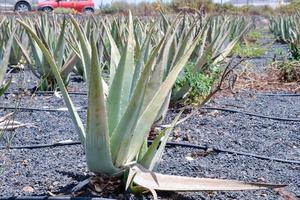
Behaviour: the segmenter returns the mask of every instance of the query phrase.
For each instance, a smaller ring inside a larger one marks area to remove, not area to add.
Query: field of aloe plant
[[[182,14],[171,16],[161,13],[151,17],[136,17],[129,11],[126,16],[68,15],[50,14],[0,15],[0,199],[22,196],[28,199],[46,197],[60,199],[68,197],[89,199],[96,196],[111,199],[296,199],[300,196],[299,182],[300,158],[300,100],[300,66],[300,34],[298,25],[300,20],[299,15],[266,18],[245,16]]]

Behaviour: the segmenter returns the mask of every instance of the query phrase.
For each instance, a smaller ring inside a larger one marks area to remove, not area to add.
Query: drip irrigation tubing
[[[58,108],[54,109],[56,108],[36,108],[20,107],[4,106],[0,106],[0,109],[8,110],[12,110],[25,111],[23,112],[28,111],[33,111],[50,112],[68,112],[68,109],[66,107]],[[77,111],[82,111],[82,112],[86,111],[87,107],[85,106],[81,106],[83,107],[76,107]]]
[[[299,97],[300,95],[300,93],[263,93],[251,92],[251,94],[255,94],[261,96],[275,96],[290,97]],[[38,91],[34,92],[30,92],[31,95],[52,95],[56,92],[54,91]],[[67,93],[71,95],[77,95],[84,96],[88,94],[87,91],[71,91]],[[5,95],[16,94],[14,95],[26,94],[26,92],[6,92],[4,93]]]
[[[56,92],[54,91],[37,91],[35,92],[29,92],[28,94],[33,95],[52,95]],[[68,92],[68,94],[73,95],[83,95],[81,96],[87,95],[87,92],[85,91],[81,92],[77,92],[73,91],[75,92]],[[27,94],[26,92],[5,92],[4,95],[8,95],[12,94],[17,95],[23,94]]]
[[[264,96],[279,97],[299,97],[300,95],[299,93],[258,93],[259,96]]]
[[[213,107],[203,107],[203,109],[210,110],[217,110],[227,112],[237,113],[244,114],[250,116],[261,118],[269,119],[273,120],[282,121],[296,122],[300,122],[300,118],[287,118],[271,116],[258,114],[245,111],[242,111],[237,109],[229,108]]]
[[[31,93],[34,95],[34,94],[41,95],[45,95],[43,94],[49,95],[50,94],[54,94],[54,92],[52,91],[39,91]],[[83,91],[84,92],[68,92],[68,94],[75,95],[87,95],[87,92]]]
[[[277,162],[293,164],[297,164],[300,165],[300,161],[283,159],[275,158],[256,154],[237,151],[213,147],[211,147],[207,145],[200,145],[188,143],[180,142],[167,142],[167,147],[174,147],[178,146],[182,147],[189,148],[199,149],[207,151],[209,150],[218,153],[227,153],[235,155],[239,155],[257,158],[260,159],[273,161]],[[7,146],[9,147],[4,146],[0,146],[0,150],[7,149],[37,149],[51,147],[67,146],[78,145],[82,143],[78,141],[61,141],[61,142],[50,144],[39,144],[35,145],[17,146]],[[152,144],[153,140],[148,140],[148,144]]]
[[[200,109],[211,110],[217,110],[227,112],[237,113],[244,114],[246,115],[255,117],[268,119],[280,121],[296,122],[300,122],[300,118],[287,118],[271,116],[258,114],[231,108],[211,107],[204,107]],[[28,111],[32,111],[51,112],[68,112],[68,109],[63,107],[63,108],[54,109],[52,108],[36,108],[18,107],[0,106],[0,109],[9,110]],[[86,106],[81,106],[83,107],[78,107],[76,108],[78,112],[85,112],[87,108]]]

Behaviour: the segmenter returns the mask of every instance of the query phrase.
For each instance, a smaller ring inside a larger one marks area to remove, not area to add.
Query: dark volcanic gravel
[[[252,153],[280,158],[300,161],[300,123],[271,120],[248,116],[243,114],[218,111],[199,111],[199,113],[176,128],[172,136],[173,141],[189,140],[187,142]],[[81,145],[29,150],[0,150],[0,196],[32,195],[46,195],[50,192],[57,194],[68,194],[73,186],[80,181],[84,180],[89,174],[86,166],[83,149]],[[243,156],[220,153],[218,154],[212,153],[202,157],[196,149],[176,147],[177,148],[167,148],[157,171],[168,174],[185,175],[191,176],[232,179],[254,182],[267,182],[284,184],[288,185],[287,189],[295,194],[300,196],[300,165],[274,162]],[[17,112],[15,117],[19,121],[26,123],[34,123],[38,128],[21,128],[11,132],[4,132],[0,138],[0,146],[11,145],[24,145],[50,143],[68,139],[79,140],[71,121],[68,112]],[[283,97],[256,95],[250,94],[251,90],[244,93],[237,94],[233,97],[220,97],[210,102],[210,106],[233,108],[260,114],[289,118],[300,118],[300,97]],[[172,193],[162,194],[162,198],[175,199],[211,199],[225,200],[229,199],[256,200],[260,199],[267,200],[284,199],[275,192],[270,190],[263,191],[239,192],[228,192]],[[47,96],[24,96],[18,99],[13,95],[8,95],[0,98],[1,105],[13,106],[38,107],[56,108],[65,107],[62,99],[51,95]],[[72,96],[76,106],[85,106],[87,101],[86,96]],[[19,88],[29,88],[35,84],[25,81],[23,86],[16,81],[10,91],[15,91]],[[14,77],[22,77],[27,81],[28,72],[14,74]],[[73,88],[85,89],[84,83],[72,83]],[[166,118],[170,120],[174,114],[171,110]],[[193,160],[186,160],[186,156],[196,155]],[[9,112],[1,109],[0,117]],[[81,118],[85,121],[85,112],[80,112]],[[27,186],[34,189],[30,192],[26,192]]]
[[[300,123],[270,120],[247,116],[242,114],[217,111],[208,111],[197,115],[177,127],[172,140],[181,140],[188,135],[189,142],[203,145],[206,144],[217,147],[287,159],[300,160]],[[49,148],[32,150],[0,150],[1,173],[0,178],[0,194],[4,196],[11,195],[29,195],[22,190],[26,186],[34,187],[34,192],[29,194],[42,195],[50,191],[56,194],[69,192],[71,187],[79,181],[84,179],[88,173],[85,162],[83,150],[81,146]],[[211,154],[205,157],[196,157],[190,162],[185,157],[200,151],[194,149],[177,147],[167,149],[158,171],[166,173],[192,176],[222,178],[250,181],[263,181],[275,183],[288,184],[288,189],[296,194],[300,195],[299,165],[287,164],[262,160],[250,157],[226,154]],[[23,122],[31,122],[36,124],[38,128],[22,128],[12,132],[5,132],[0,141],[0,145],[23,145],[49,143],[70,139],[78,140],[68,113],[64,112],[17,112],[16,119]],[[245,94],[241,94],[234,97],[219,98],[210,103],[212,106],[233,107],[248,111],[283,117],[300,117],[300,97],[282,97],[254,96]],[[281,199],[274,191],[255,191],[253,192],[231,192],[171,194],[173,199]],[[38,101],[33,101],[32,107],[42,107],[46,105],[52,108],[64,106],[61,99],[51,96],[37,96]],[[86,96],[73,96],[78,106],[86,105]],[[22,97],[21,105],[27,105],[26,101],[30,101],[30,96]],[[13,100],[8,97],[5,101],[7,105]],[[174,115],[170,111],[168,118]],[[85,119],[85,114],[81,113],[82,118]],[[7,112],[0,111],[1,115]]]

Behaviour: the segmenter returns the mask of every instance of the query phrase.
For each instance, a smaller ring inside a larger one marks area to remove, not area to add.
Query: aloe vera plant
[[[201,76],[201,74],[206,73],[213,67],[214,67],[226,58],[240,39],[251,27],[251,23],[247,22],[243,19],[226,18],[218,17],[213,17],[208,20],[206,25],[206,29],[203,33],[202,39],[203,41],[198,47],[195,54],[195,58],[190,61],[194,64],[189,65],[188,72],[197,76]],[[193,91],[192,87],[193,87],[189,81],[180,82],[172,91],[172,100],[176,101],[188,98],[193,95],[192,92]],[[210,76],[207,73],[206,76]]]
[[[269,19],[269,28],[270,30],[278,41],[289,44],[289,48],[292,55],[293,59],[298,60],[300,59],[300,25],[299,27],[300,18],[299,14],[295,14],[295,15],[288,16],[284,16],[272,17]]]
[[[78,58],[73,52],[67,51],[66,46],[66,42],[65,38],[67,22],[65,18],[61,21],[56,18],[51,19],[45,15],[41,15],[35,23],[28,19],[28,24],[35,33],[41,40],[48,49],[48,50],[52,52],[56,59],[57,64],[59,67],[60,73],[62,77],[66,86],[68,84],[70,71],[72,71]],[[43,54],[40,48],[36,43],[36,42],[29,37],[28,39],[30,48],[27,48],[20,40],[16,39],[27,62],[30,66],[34,74],[40,79],[39,88],[41,90],[56,90],[57,86],[56,80],[51,71],[51,69],[47,60]]]
[[[6,45],[7,42],[12,34],[13,30],[15,39],[13,39],[12,43],[11,50],[9,58],[9,64],[12,65],[18,65],[20,62],[22,58],[22,53],[20,48],[16,40],[16,38],[19,40],[26,40],[26,36],[24,33],[24,28],[23,30],[20,26],[16,25],[16,21],[15,18],[11,17],[5,17],[2,19],[0,19],[0,46]],[[3,54],[3,49],[0,50],[0,55]]]
[[[6,46],[4,45],[1,47],[0,48],[2,48],[2,55],[0,55],[0,96],[2,96],[6,90],[7,90],[9,86],[11,81],[10,80],[5,82],[4,80],[8,66],[9,62],[10,52],[11,54],[11,49],[14,37],[15,29],[14,29],[11,34],[9,38],[8,39]]]
[[[156,78],[158,71],[166,68],[167,62],[161,62],[163,53],[169,43],[173,41],[172,37],[174,25],[169,26],[158,42],[154,44],[150,51],[149,56],[145,56],[148,44],[152,39],[152,34],[155,34],[154,29],[150,29],[145,39],[140,46],[140,53],[136,56],[135,51],[137,43],[135,41],[133,19],[129,12],[126,36],[124,42],[124,47],[118,54],[110,54],[112,60],[111,65],[115,65],[115,71],[109,82],[109,89],[107,97],[104,88],[106,83],[103,81],[101,64],[99,62],[99,52],[96,45],[96,30],[92,32],[89,38],[82,32],[83,28],[72,16],[71,19],[80,40],[80,48],[85,50],[80,58],[85,67],[88,84],[88,104],[87,119],[85,128],[67,92],[54,54],[24,20],[18,20],[28,33],[31,40],[35,41],[43,53],[61,90],[75,126],[84,146],[87,163],[90,170],[98,174],[105,174],[111,176],[121,176],[129,172],[127,180],[127,187],[135,188],[135,183],[151,191],[156,199],[155,190],[178,190],[183,191],[259,189],[277,186],[264,184],[247,184],[242,182],[210,179],[190,178],[162,175],[151,172],[158,164],[172,128],[162,131],[153,143],[148,147],[147,138],[150,128],[155,121],[179,74],[187,62],[202,38],[202,34],[197,34],[190,40],[190,46],[179,46],[186,49],[176,49],[177,54],[176,60],[169,65],[170,70],[163,80]],[[195,27],[191,26],[187,33],[192,33]],[[175,125],[180,116],[177,116],[171,127]],[[168,178],[174,181],[169,183]],[[114,57],[119,55],[119,60]]]

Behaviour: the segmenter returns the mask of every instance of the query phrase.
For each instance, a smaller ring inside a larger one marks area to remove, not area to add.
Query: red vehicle
[[[39,11],[51,12],[52,11],[56,8],[68,8],[76,10],[77,12],[81,12],[90,13],[94,12],[94,9],[95,5],[93,1],[94,0],[47,0],[45,1],[39,2],[37,6]]]

